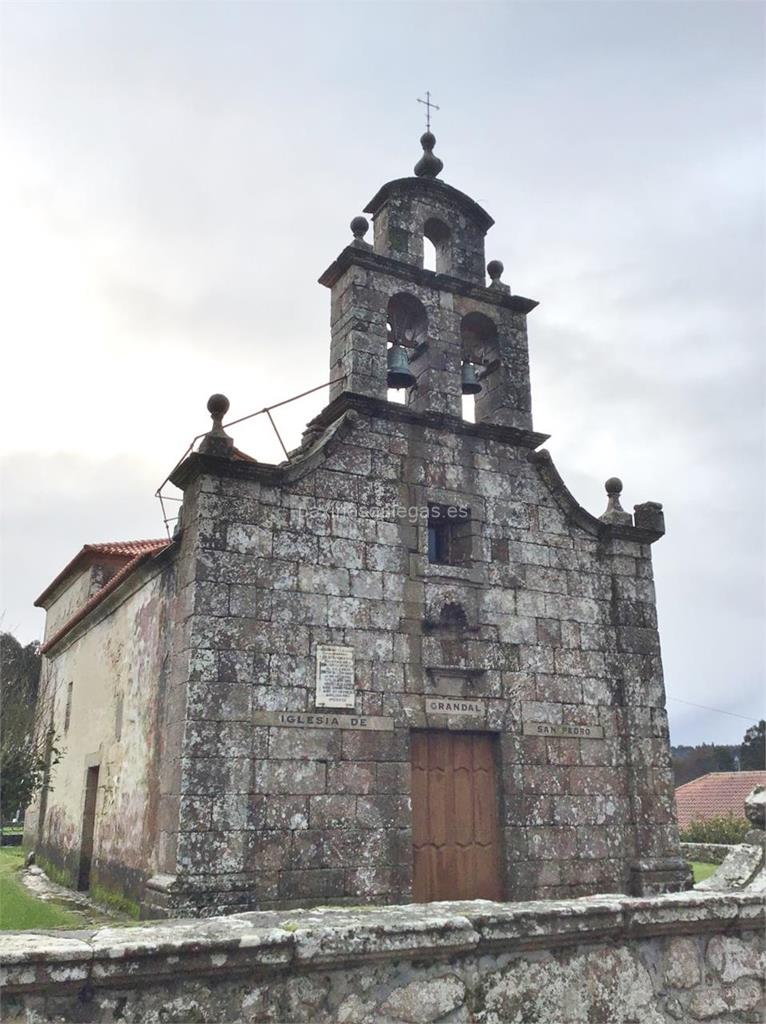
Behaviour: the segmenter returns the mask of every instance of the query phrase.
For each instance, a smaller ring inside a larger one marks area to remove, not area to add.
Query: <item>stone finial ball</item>
[[[228,399],[225,395],[216,393],[210,396],[207,403],[207,409],[213,419],[221,419],[225,416],[229,409],[230,403]]]
[[[355,216],[350,223],[350,227],[354,237],[361,239],[366,234],[369,229],[369,222],[364,216]]]
[[[498,260],[491,260],[487,265],[487,271],[492,281],[499,280],[504,271],[504,266],[502,262]]]
[[[429,131],[427,131],[421,136],[420,141],[424,150],[432,150],[436,143],[436,137]]]
[[[605,488],[608,495],[619,495],[623,489],[623,483],[618,477],[610,477],[605,483]]]

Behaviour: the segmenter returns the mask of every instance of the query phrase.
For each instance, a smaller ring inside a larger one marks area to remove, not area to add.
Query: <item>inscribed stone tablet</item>
[[[340,715],[332,713],[306,712],[284,712],[256,712],[253,716],[253,721],[256,725],[305,728],[313,729],[320,728],[332,728],[377,731],[394,731],[394,720],[390,717],[355,715]]]
[[[317,650],[317,666],[315,703],[317,707],[342,708],[355,708],[354,662],[352,648],[336,645],[318,645]]]
[[[427,714],[451,714],[477,716],[483,716],[487,709],[484,701],[473,699],[466,699],[455,697],[429,697],[425,697],[425,710]]]
[[[594,725],[576,724],[553,724],[542,722],[523,721],[523,735],[541,736],[549,738],[581,738],[586,739],[603,738],[604,732],[603,727]]]

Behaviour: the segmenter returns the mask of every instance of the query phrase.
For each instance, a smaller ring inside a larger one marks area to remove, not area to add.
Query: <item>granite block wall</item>
[[[657,538],[634,526],[611,528],[572,506],[544,454],[532,453],[528,436],[516,431],[431,417],[367,399],[330,414],[320,442],[311,442],[282,470],[195,455],[186,469],[185,542],[196,549],[189,681],[172,911],[209,913],[305,902],[406,901],[411,891],[410,733],[416,728],[488,731],[498,735],[498,809],[503,835],[505,892],[513,900],[683,886],[686,870],[679,856],[649,541]],[[279,712],[314,715],[317,646],[340,644],[354,653],[355,714],[387,723],[373,728],[327,728],[275,720]],[[461,566],[429,563],[424,509],[433,503],[470,509],[469,556]],[[473,700],[476,713],[455,715],[427,711],[433,696]]]

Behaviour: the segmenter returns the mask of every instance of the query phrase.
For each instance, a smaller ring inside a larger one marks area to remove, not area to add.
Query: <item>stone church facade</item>
[[[68,881],[118,894],[148,914],[204,914],[295,905],[476,898],[525,900],[614,892],[650,893],[687,888],[690,874],[679,852],[650,547],[665,532],[661,506],[651,502],[622,511],[619,480],[607,481],[608,510],[598,519],[576,504],[532,427],[526,318],[537,303],[512,293],[496,260],[485,269],[485,236],[493,220],[476,202],[441,180],[429,133],[415,175],[385,184],[366,207],[375,226],[371,245],[364,217],[352,221],[353,240],[319,279],[331,292],[330,400],[285,464],[269,466],[242,455],[220,425],[229,405],[221,395],[211,398],[212,430],[171,476],[185,497],[175,537],[110,556],[87,547],[40,597],[48,612],[43,679],[54,698],[51,725],[71,737],[48,791],[27,815],[27,843]],[[475,422],[462,418],[463,393],[475,393]],[[435,249],[436,270],[423,268],[424,237]],[[390,400],[389,384],[402,385],[405,404]]]

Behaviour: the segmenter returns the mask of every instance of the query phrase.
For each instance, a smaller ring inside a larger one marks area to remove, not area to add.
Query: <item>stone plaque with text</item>
[[[333,728],[378,731],[392,731],[394,727],[393,719],[388,717],[357,715],[342,715],[331,712],[256,712],[253,716],[254,725],[307,728]]]
[[[485,703],[480,700],[465,698],[437,696],[433,697],[429,696],[425,698],[425,710],[427,714],[442,714],[484,716],[486,709]]]
[[[338,645],[319,645],[317,649],[316,662],[316,690],[315,703],[317,707],[328,708],[354,708],[355,704],[354,661],[352,648]]]
[[[524,721],[523,726],[523,735],[540,736],[550,738],[603,738],[603,727],[594,725],[576,724],[554,724],[542,722],[536,722]]]

